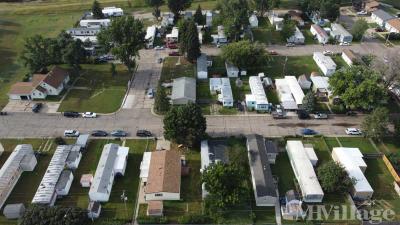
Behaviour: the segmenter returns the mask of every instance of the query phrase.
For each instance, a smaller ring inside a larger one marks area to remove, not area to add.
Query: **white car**
[[[322,54],[327,55],[333,55],[333,52],[328,50],[326,50],[322,52],[324,53]]]
[[[150,99],[154,98],[154,89],[151,88],[147,90],[147,97]]]
[[[164,47],[162,46],[157,46],[153,48],[156,50],[164,50]]]
[[[347,42],[344,42],[340,43],[340,46],[350,46],[351,44]]]
[[[346,128],[345,131],[347,135],[361,135],[362,133],[360,129],[354,128]]]
[[[97,114],[93,112],[84,112],[86,113],[82,113],[82,117],[85,118],[96,118],[97,116]]]
[[[363,10],[358,12],[357,11],[357,15],[366,15],[369,13],[367,11]]]
[[[65,130],[64,132],[64,136],[67,137],[79,137],[80,134],[79,131],[75,130]]]

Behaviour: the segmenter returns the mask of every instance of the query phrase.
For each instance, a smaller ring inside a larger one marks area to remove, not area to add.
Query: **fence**
[[[400,183],[400,178],[396,171],[389,160],[384,154],[382,157],[382,158],[387,168],[396,182],[399,183]]]

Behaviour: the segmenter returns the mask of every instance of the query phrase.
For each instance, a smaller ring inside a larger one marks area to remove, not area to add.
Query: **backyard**
[[[183,57],[166,57],[164,60],[162,69],[161,73],[160,82],[167,82],[172,80],[173,79],[181,77],[195,77],[195,64],[193,64],[189,62]]]

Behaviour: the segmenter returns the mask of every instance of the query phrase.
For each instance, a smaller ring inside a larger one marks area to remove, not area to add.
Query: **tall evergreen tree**
[[[100,19],[104,18],[104,13],[103,15],[102,10],[100,4],[97,0],[95,0],[92,5],[92,9],[93,17],[96,19]]]
[[[179,19],[180,13],[190,7],[192,0],[168,0],[168,7],[173,14],[174,14],[175,20],[176,21]]]
[[[199,4],[194,15],[194,21],[199,25],[204,25],[205,23],[205,17],[202,13],[202,10],[200,4]]]
[[[314,110],[315,104],[315,100],[314,93],[311,91],[309,91],[305,96],[303,99],[302,104],[303,109],[307,111],[309,113],[313,112]]]
[[[157,90],[155,98],[155,104],[154,104],[156,112],[161,114],[166,113],[169,109],[170,108],[170,104],[165,91],[165,88],[163,87],[159,84],[157,88]]]
[[[198,34],[197,27],[193,20],[191,20],[188,25],[187,36],[187,40],[186,58],[191,62],[195,61],[200,55],[201,53],[199,39]]]
[[[188,27],[189,21],[187,20],[180,20],[178,24],[179,32],[179,50],[182,55],[183,55],[186,53],[187,47],[187,41]]]

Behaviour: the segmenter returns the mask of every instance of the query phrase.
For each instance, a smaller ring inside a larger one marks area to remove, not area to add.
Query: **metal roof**
[[[201,53],[201,54],[197,59],[197,72],[206,72],[208,71],[207,62],[207,55],[205,53]]]
[[[267,156],[267,152],[265,146],[264,138],[259,135],[253,134],[247,136],[247,146],[249,161],[250,168],[252,177],[254,193],[256,198],[265,196],[269,196],[276,197],[276,188]]]
[[[376,10],[370,14],[374,15],[384,21],[386,21],[390,19],[395,18],[394,16],[381,9],[377,9],[379,10]]]
[[[325,65],[324,66],[328,69],[336,69],[336,64],[332,59],[331,57],[327,56],[320,52],[314,52],[313,54],[313,58],[316,62],[318,66],[320,66],[319,64]]]
[[[194,101],[196,100],[196,81],[194,78],[186,77],[182,77],[180,78],[175,79],[174,78],[171,98],[172,100],[177,99],[185,98],[190,99]]]
[[[305,96],[303,91],[300,86],[295,76],[285,76],[285,79],[288,85],[292,95],[293,96],[295,100],[297,105],[301,105],[304,97]]]
[[[352,35],[340,24],[336,23],[332,23],[331,26],[332,31],[335,36],[337,35],[346,36],[351,36],[352,38]]]
[[[219,161],[224,163],[228,163],[229,161],[227,142],[226,140],[203,140],[201,143],[201,169],[205,169],[211,164],[213,164]]]
[[[286,79],[275,79],[276,90],[277,90],[281,105],[286,109],[298,109],[296,102],[293,97],[289,86]]]
[[[81,147],[86,147],[87,144],[89,139],[89,134],[80,134],[76,141],[76,145],[80,146]]]
[[[32,203],[46,204],[50,204],[54,196],[56,185],[62,172],[64,169],[68,155],[74,146],[72,145],[59,145],[56,149],[50,162],[48,167],[36,192],[33,198]]]
[[[56,187],[57,190],[61,190],[65,188],[70,179],[70,175],[73,173],[69,170],[63,170],[57,182]]]

